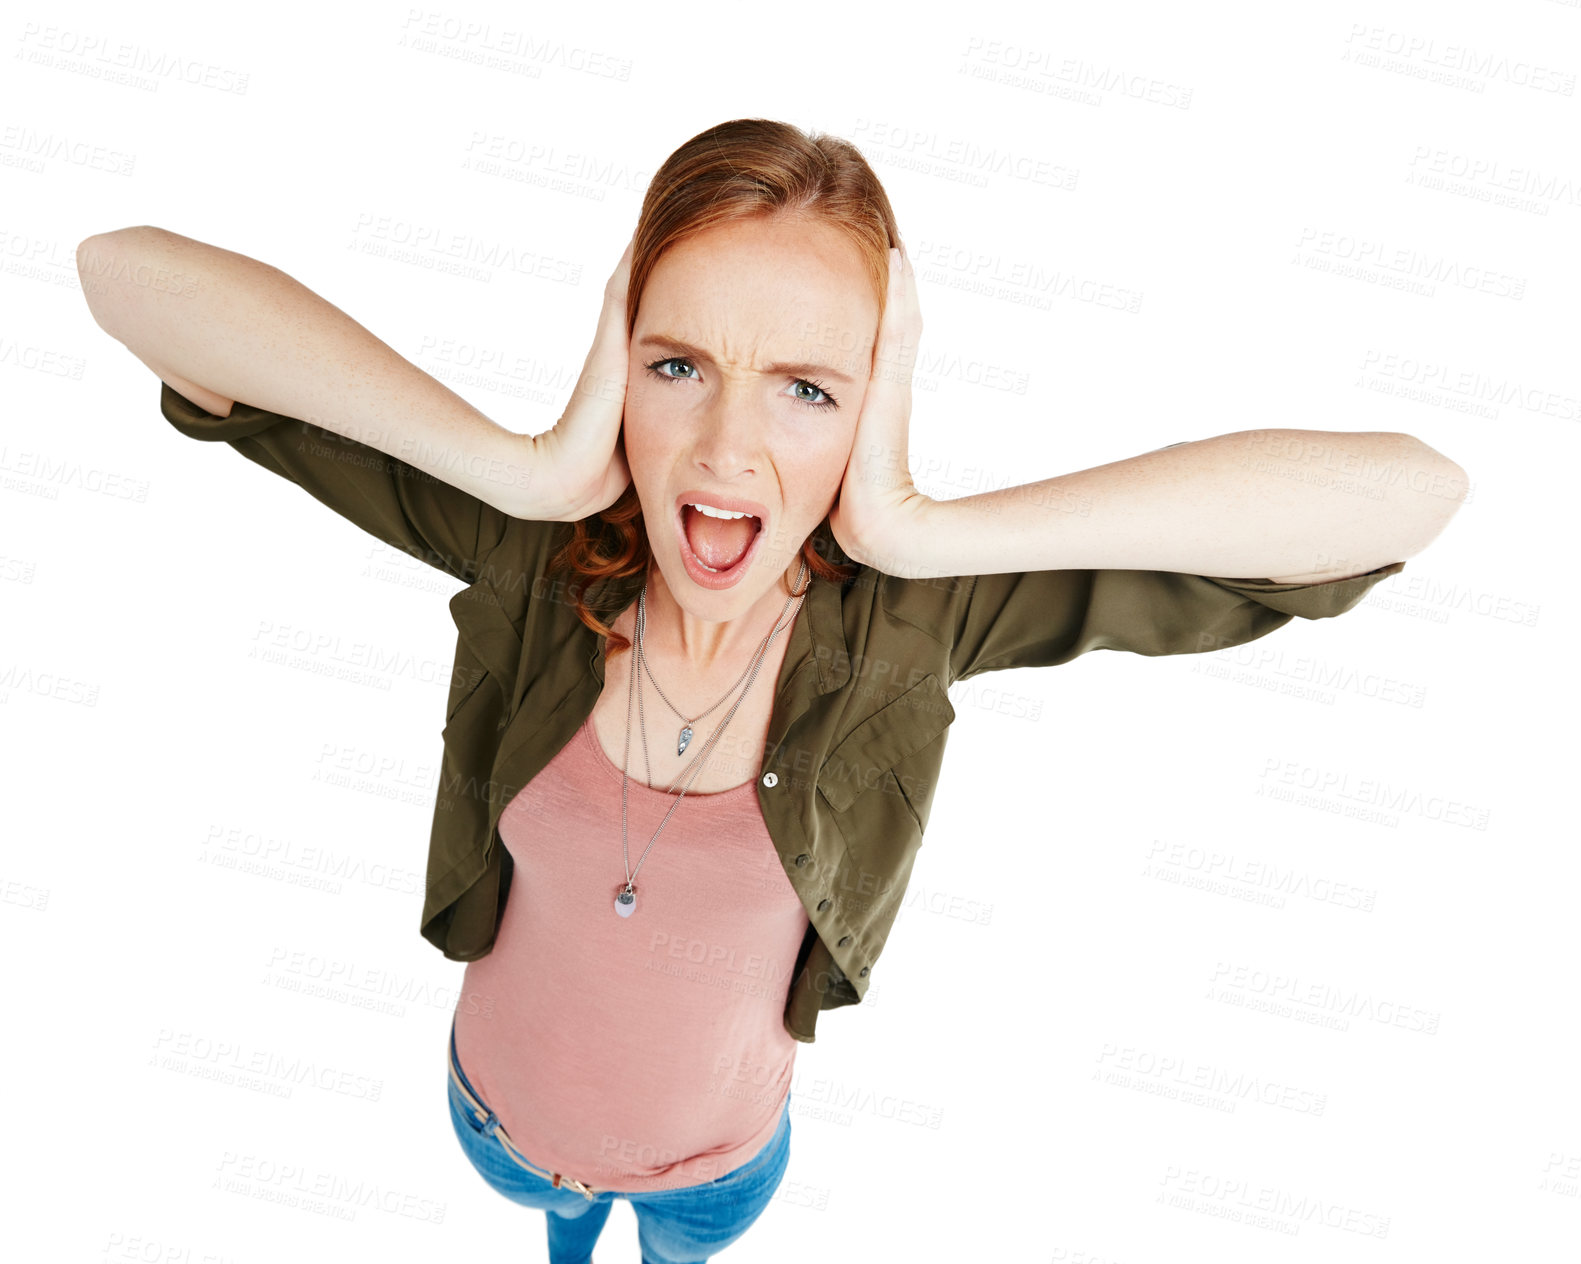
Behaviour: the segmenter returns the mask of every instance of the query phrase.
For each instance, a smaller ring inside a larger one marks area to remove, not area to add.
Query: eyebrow
[[[801,378],[816,376],[829,378],[848,386],[854,386],[857,379],[830,366],[807,362],[778,362],[766,365],[763,371],[772,374],[783,374]],[[706,350],[667,335],[649,334],[638,340],[637,346],[651,346],[672,352],[679,356],[715,363]]]

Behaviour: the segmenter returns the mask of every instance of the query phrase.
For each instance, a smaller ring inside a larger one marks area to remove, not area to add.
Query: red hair
[[[900,245],[896,221],[880,181],[858,149],[847,140],[767,119],[736,119],[702,131],[675,150],[655,173],[645,193],[633,242],[627,308],[628,338],[633,334],[643,287],[666,249],[709,228],[729,222],[786,213],[839,228],[857,246],[876,294],[882,319],[887,291],[889,248]],[[609,507],[572,525],[571,537],[552,557],[549,571],[566,575],[566,591],[581,622],[608,639],[606,655],[630,646],[592,611],[584,598],[589,583],[645,573],[652,556],[634,483]],[[814,578],[841,582],[857,573],[853,565],[829,559],[841,556],[826,518],[802,545],[801,554]]]

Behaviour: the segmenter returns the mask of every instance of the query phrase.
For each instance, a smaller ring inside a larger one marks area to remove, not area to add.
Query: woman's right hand
[[[554,428],[534,438],[535,467],[534,481],[540,484],[544,496],[533,498],[541,508],[531,516],[549,521],[577,521],[613,504],[631,482],[623,448],[622,428],[628,373],[627,293],[633,245],[630,241],[606,287],[596,337],[568,404]]]

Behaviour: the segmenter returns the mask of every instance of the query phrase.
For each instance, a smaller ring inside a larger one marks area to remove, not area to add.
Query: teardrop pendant
[[[626,918],[630,917],[634,911],[635,901],[634,891],[626,891],[623,886],[615,898],[615,909],[619,916]]]
[[[689,725],[684,725],[680,731],[677,749],[677,756],[682,755],[692,739],[693,731]]]

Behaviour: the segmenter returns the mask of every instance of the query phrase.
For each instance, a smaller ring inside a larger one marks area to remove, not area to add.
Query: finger
[[[913,343],[919,341],[922,326],[916,276],[914,266],[902,239],[898,246],[901,261],[902,295],[902,318],[907,328],[911,330]]]
[[[915,365],[920,331],[920,317],[914,279],[907,271],[902,252],[891,248],[889,282],[884,315],[875,352],[873,378],[903,383],[909,387],[910,375]]]
[[[624,308],[629,282],[630,269],[634,247],[634,234],[633,234],[606,286],[605,295],[606,304],[614,304]]]
[[[893,469],[907,458],[907,432],[912,402],[912,372],[916,361],[919,325],[913,288],[907,282],[902,252],[891,249],[889,287],[869,381],[859,420],[859,442],[864,460],[880,459],[884,469]]]
[[[595,339],[586,359],[568,410],[590,411],[604,429],[618,422],[623,411],[629,361],[629,337],[627,327],[627,308],[630,268],[634,244],[634,234],[606,286]]]

